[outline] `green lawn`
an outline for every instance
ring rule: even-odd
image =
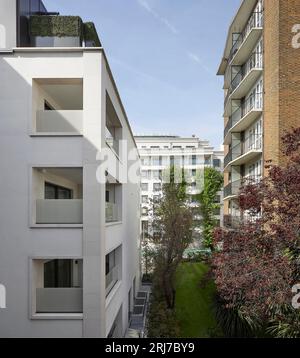
[[[178,270],[176,278],[176,316],[179,322],[181,331],[181,338],[198,338],[209,337],[211,331],[216,331],[216,323],[213,310],[213,305],[212,301],[215,290],[215,287],[213,281],[209,281],[207,285],[202,289],[200,284],[201,279],[209,269],[204,263],[183,263]]]

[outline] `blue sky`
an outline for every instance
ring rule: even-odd
[[[203,139],[210,140],[211,144],[219,148],[223,134],[223,105],[222,78],[216,76],[217,69],[222,56],[228,27],[239,5],[241,0],[90,0],[43,0],[49,11],[58,11],[63,15],[80,15],[85,21],[93,21],[97,28],[102,44],[105,49],[116,82],[131,125],[135,134],[167,134],[187,136],[194,134]]]

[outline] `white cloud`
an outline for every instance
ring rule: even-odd
[[[214,76],[216,76],[215,75],[211,69],[206,66],[198,55],[192,52],[188,51],[187,54],[190,60],[197,64],[206,72]]]
[[[137,0],[138,4],[142,7],[157,20],[161,22],[167,29],[175,35],[177,35],[179,32],[176,27],[172,24],[170,22],[167,18],[163,17],[154,10],[149,4],[146,0]]]

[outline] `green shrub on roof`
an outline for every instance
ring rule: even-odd
[[[78,16],[57,16],[35,15],[30,17],[30,36],[51,37],[82,37],[83,31],[83,24],[81,18]]]
[[[92,45],[96,47],[101,47],[101,44],[98,36],[97,31],[93,22],[86,22],[88,23],[84,23],[84,38],[86,42],[90,42],[94,44]]]

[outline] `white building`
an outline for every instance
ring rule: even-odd
[[[31,22],[30,11],[38,12],[34,22],[57,21],[58,16],[46,14],[46,10],[40,1],[34,1],[36,8],[29,7],[29,0],[0,0],[0,161],[1,165],[0,182],[0,282],[6,290],[6,309],[0,309],[0,337],[121,337],[125,334],[136,291],[139,289],[140,183],[130,183],[120,178],[120,171],[115,172],[112,162],[106,163],[102,156],[107,150],[121,167],[127,164],[128,152],[133,151],[138,155],[134,139],[103,49],[99,47],[86,47],[100,44],[94,26],[83,24],[79,17],[59,17],[60,24],[71,20],[75,35],[62,37],[39,35],[25,22]],[[100,165],[105,168],[107,179],[102,182],[96,176]],[[90,26],[89,37],[81,38],[83,26]],[[127,148],[118,144],[121,139],[127,140]]]
[[[162,172],[172,165],[179,167],[184,167],[190,176],[195,178],[198,173],[204,173],[204,167],[213,167],[221,171],[223,170],[223,162],[224,154],[222,150],[217,151],[211,146],[208,141],[203,141],[196,137],[184,138],[177,136],[135,136],[136,141],[141,159],[141,219],[142,235],[146,234],[148,230],[149,214],[149,199],[155,200],[162,195]],[[221,210],[215,214],[221,226],[222,224],[222,210],[223,194],[221,190],[215,200],[220,204]],[[193,186],[191,189],[193,195]]]

